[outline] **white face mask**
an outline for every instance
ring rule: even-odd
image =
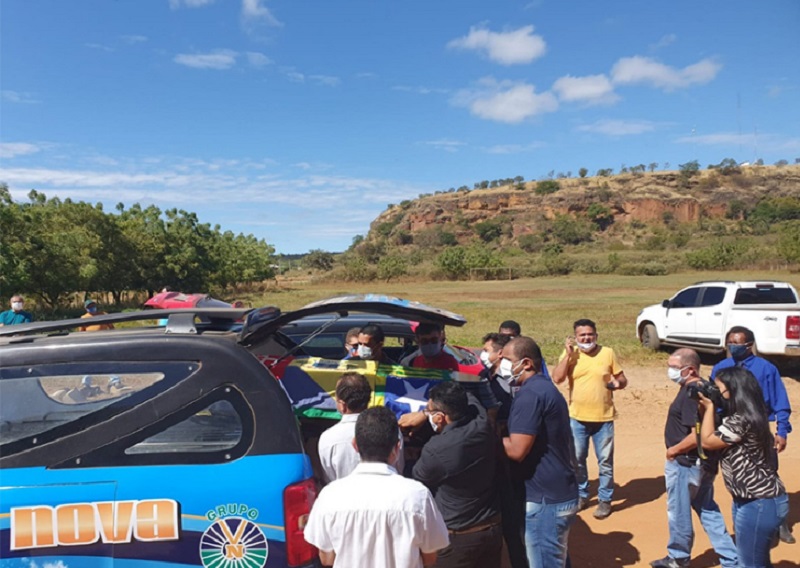
[[[680,384],[684,380],[682,376],[682,371],[687,367],[683,367],[678,369],[672,367],[668,367],[667,371],[667,375],[670,380],[676,383]]]
[[[504,378],[510,379],[512,375],[512,366],[509,360],[505,358],[501,360],[498,371],[498,374]]]
[[[588,352],[592,350],[596,346],[596,342],[584,343],[576,342],[577,347],[581,350],[585,352]]]
[[[438,433],[438,429],[439,427],[432,418],[439,412],[434,412],[429,414],[428,414],[427,418],[434,432],[434,433]]]
[[[357,352],[359,358],[367,360],[372,358],[373,354],[373,349],[365,345],[359,344]]]
[[[491,367],[491,363],[489,354],[486,350],[482,350],[480,354],[480,359],[485,366],[487,367]]]
[[[12,302],[11,305],[12,310],[17,311],[18,311],[22,310],[24,303],[22,302]]]
[[[510,381],[510,384],[514,385],[525,371],[522,367],[522,359],[518,362],[516,367],[512,366],[511,362],[507,359],[503,358],[503,363],[506,363],[508,370],[508,377]],[[515,368],[521,368],[519,372],[516,373],[514,372]]]

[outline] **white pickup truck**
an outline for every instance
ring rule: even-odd
[[[691,347],[699,351],[720,353],[724,351],[727,332],[734,326],[744,326],[753,331],[756,339],[755,349],[760,355],[778,357],[800,357],[800,303],[797,292],[789,283],[766,281],[748,282],[718,281],[698,282],[680,291],[670,299],[643,309],[637,318],[636,327],[637,336],[643,346],[655,350],[663,346],[682,346]]]

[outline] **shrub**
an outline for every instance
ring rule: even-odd
[[[560,185],[558,181],[554,180],[543,180],[538,182],[534,191],[538,195],[544,195],[551,194],[556,192],[560,189]]]
[[[474,225],[474,228],[479,237],[482,241],[487,243],[496,240],[502,233],[502,227],[501,223],[495,220],[489,220],[481,222]]]
[[[376,275],[374,270],[362,256],[354,256],[349,257],[344,263],[344,276],[346,280],[364,282],[374,280]]]
[[[586,219],[576,218],[569,215],[562,215],[560,214],[555,217],[552,227],[552,233],[558,242],[565,244],[577,244],[592,240],[592,224]]]
[[[519,236],[518,243],[521,249],[529,253],[538,252],[543,246],[544,242],[541,236],[537,234],[530,233]]]
[[[781,258],[790,263],[800,263],[800,221],[793,221],[784,225],[780,230],[780,234],[777,246],[777,251]]]
[[[377,267],[377,277],[388,282],[392,279],[407,274],[408,270],[408,265],[404,258],[398,255],[388,255],[380,260]]]
[[[749,248],[749,243],[745,240],[729,241],[717,240],[707,247],[686,253],[686,262],[692,268],[700,270],[731,268],[742,264],[746,260],[745,256]]]
[[[633,262],[620,264],[615,271],[616,274],[625,275],[645,275],[652,276],[665,275],[669,273],[668,267],[664,263],[652,261],[648,262],[640,263]]]

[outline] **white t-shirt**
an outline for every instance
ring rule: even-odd
[[[339,422],[322,433],[318,443],[318,451],[326,483],[349,475],[360,462],[360,457],[354,448],[352,443],[355,436],[355,426],[359,414],[344,414]],[[398,471],[402,472],[404,467],[403,447],[401,438],[401,447],[395,462],[391,464]]]
[[[450,543],[447,528],[429,490],[419,482],[402,477],[388,464],[373,462],[366,462],[358,465],[351,475],[337,480],[323,488],[311,511],[304,533],[306,541],[323,551],[336,553],[334,567],[350,568],[360,566],[387,568],[423,568],[421,553],[429,553],[443,549]]]

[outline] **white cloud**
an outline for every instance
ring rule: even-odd
[[[481,80],[477,89],[466,89],[458,92],[451,101],[455,105],[468,107],[471,113],[480,118],[508,123],[518,123],[536,115],[556,111],[558,107],[558,101],[554,94],[550,92],[536,93],[533,85],[525,83],[516,83],[508,81],[499,82],[490,77]]]
[[[573,102],[581,102],[589,104],[599,104],[603,103],[607,104],[615,102],[620,98],[614,92],[613,86],[610,80],[603,74],[580,77],[575,77],[567,75],[556,80],[553,85],[552,90],[556,92],[562,101]]]
[[[653,131],[657,128],[654,123],[642,120],[617,120],[606,119],[599,120],[591,124],[583,125],[576,127],[578,131],[588,132],[602,134],[615,137],[619,136],[636,135]]]
[[[496,145],[485,148],[484,151],[489,154],[502,155],[525,153],[534,151],[543,148],[547,144],[537,141],[525,145],[517,144]]]
[[[667,34],[661,37],[658,41],[654,43],[649,46],[650,50],[653,51],[665,48],[674,43],[677,39],[677,35],[673,33],[674,34]]]
[[[30,93],[13,91],[11,90],[2,90],[0,93],[0,97],[4,101],[12,103],[25,104],[37,104],[41,102],[36,96]]]
[[[546,51],[546,43],[541,36],[533,34],[534,26],[530,25],[518,29],[504,32],[494,32],[482,27],[472,27],[468,35],[452,40],[446,46],[451,49],[474,50],[483,53],[491,60],[504,65],[527,64],[543,56]]]
[[[84,46],[91,49],[94,49],[102,51],[109,52],[109,53],[114,51],[114,48],[107,46],[103,44],[95,43],[85,43]]]
[[[640,56],[620,58],[613,67],[611,72],[613,83],[618,84],[645,84],[668,91],[687,87],[697,84],[704,84],[713,80],[723,66],[709,57],[696,63],[680,69],[665,65],[651,58]]]
[[[420,144],[430,146],[436,149],[451,153],[455,153],[462,147],[468,145],[464,142],[446,139],[439,139],[441,140],[426,141],[420,142]]]
[[[149,41],[147,36],[139,35],[123,35],[119,37],[123,42],[132,45]]]
[[[214,2],[214,0],[169,0],[170,8],[174,10],[180,8],[182,5],[188,8],[196,8],[204,6],[210,4]]]
[[[750,133],[744,134],[724,132],[710,134],[679,137],[674,142],[679,143],[706,146],[737,146],[749,149],[756,148],[761,151],[779,152],[783,151],[790,152],[800,151],[800,138],[789,138],[784,136],[769,134],[758,134]]]
[[[251,66],[260,68],[269,65],[273,63],[273,62],[270,58],[263,54],[258,52],[247,52],[246,54],[248,62]]]
[[[392,90],[412,93],[424,95],[433,94],[444,94],[449,93],[447,89],[436,88],[421,86],[413,86],[399,85],[391,88]]]
[[[308,79],[320,85],[327,86],[337,86],[342,82],[338,77],[323,75],[309,75]]]
[[[263,0],[242,0],[242,16],[245,20],[252,21],[258,21],[271,26],[282,26],[283,24],[275,18],[269,9],[264,6]]]
[[[204,69],[227,70],[235,65],[238,54],[234,51],[225,49],[203,54],[179,54],[175,56],[174,61],[179,64],[194,68]]]
[[[42,149],[36,145],[28,143],[16,143],[0,142],[0,158],[13,158],[13,157],[31,154],[39,152]]]

